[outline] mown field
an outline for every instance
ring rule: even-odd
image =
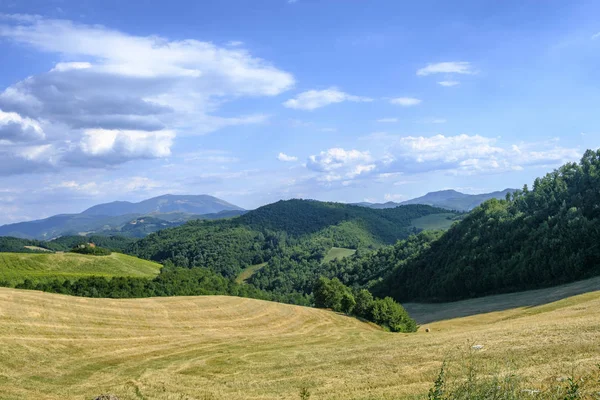
[[[310,399],[387,399],[424,398],[443,361],[461,358],[475,343],[484,347],[472,356],[486,366],[521,375],[533,390],[542,382],[555,382],[569,375],[588,370],[600,361],[600,292],[594,292],[537,307],[521,308],[429,324],[416,334],[393,334],[357,320],[327,311],[249,299],[217,296],[123,300],[78,298],[30,291],[0,288],[0,393],[3,400],[32,399],[90,399],[101,393],[113,393],[121,399],[299,399],[302,387],[311,393]]]
[[[71,279],[89,276],[104,276],[108,277],[115,276],[154,277],[159,273],[161,265],[156,263],[117,253],[113,253],[108,256],[95,256],[72,253],[52,253],[44,254],[22,253],[0,253],[0,281],[7,281],[13,284],[23,282],[24,278],[37,282],[46,281],[56,279]]]

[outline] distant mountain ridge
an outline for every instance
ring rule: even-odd
[[[212,196],[206,195],[164,195],[135,203],[124,201],[118,201],[94,206],[78,214],[62,214],[39,220],[11,224],[0,226],[0,236],[10,236],[27,239],[47,240],[66,235],[108,234],[121,234],[134,237],[141,237],[161,229],[178,226],[190,220],[197,219],[212,219],[227,218],[241,215],[246,212],[242,208]]]
[[[228,210],[245,211],[242,208],[215,197],[207,195],[173,195],[167,194],[142,201],[137,203],[133,203],[125,201],[117,201],[93,206],[80,214],[89,215],[117,216],[131,214],[168,213],[177,212],[200,215],[207,214],[213,214]]]
[[[426,195],[413,199],[398,203],[393,202],[379,203],[367,203],[369,202],[354,203],[354,205],[378,209],[393,208],[403,205],[418,204],[428,205],[436,207],[459,211],[470,211],[484,202],[493,198],[500,199],[504,199],[508,193],[513,193],[518,189],[504,189],[506,190],[489,193],[474,195],[462,193],[455,190],[446,190],[427,193]]]

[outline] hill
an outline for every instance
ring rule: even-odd
[[[429,324],[430,333],[402,334],[387,333],[371,325],[329,311],[234,297],[210,296],[123,300],[78,298],[37,292],[0,288],[0,378],[3,400],[29,398],[59,399],[70,398],[90,399],[102,393],[115,393],[121,400],[186,398],[219,400],[264,399],[299,399],[302,387],[316,400],[425,398],[443,362],[447,360],[449,369],[465,359],[485,370],[486,376],[497,371],[503,376],[518,376],[526,385],[523,389],[544,389],[546,382],[567,385],[564,377],[592,370],[600,360],[597,350],[597,328],[599,324],[600,293],[596,292],[533,308],[521,308]],[[468,370],[456,368],[456,378],[464,378]],[[471,344],[483,345],[483,351],[471,350]]]
[[[132,245],[128,252],[139,257],[182,267],[206,267],[226,277],[235,278],[245,269],[251,266],[267,263],[248,278],[248,282],[263,290],[273,291],[283,294],[298,293],[304,295],[311,293],[313,284],[320,274],[328,275],[322,262],[332,247],[367,250],[393,243],[419,231],[411,224],[414,220],[428,215],[447,213],[447,210],[421,205],[411,205],[392,209],[378,210],[336,203],[326,203],[310,200],[288,200],[271,204],[249,212],[238,218],[230,220],[208,221],[193,221],[176,228],[163,230],[148,236]]]
[[[485,194],[473,195],[463,193],[453,190],[447,190],[431,192],[421,197],[409,200],[399,203],[392,202],[380,203],[367,203],[369,202],[356,203],[356,205],[372,208],[381,209],[397,207],[401,205],[420,204],[428,205],[457,211],[470,211],[484,202],[491,199],[504,199],[507,194],[513,193],[517,189],[506,189],[504,190]]]
[[[531,190],[526,186],[506,200],[492,199],[474,210],[439,239],[433,242],[411,261],[394,270],[377,288],[376,292],[390,294],[402,301],[419,299],[433,301],[460,299],[494,293],[505,292],[551,286],[600,274],[600,151],[587,150],[580,163],[569,163],[542,178],[536,179]]]
[[[54,280],[76,279],[91,276],[114,277],[124,276],[153,278],[159,273],[162,266],[156,263],[123,254],[113,253],[108,256],[96,256],[71,253],[35,254],[13,253],[0,253],[0,281],[13,285],[21,283],[26,279],[36,282],[46,282]]]
[[[244,214],[244,210],[236,206],[214,197],[205,195],[193,196],[185,196],[165,195],[137,203],[123,202],[116,202],[98,205],[90,208],[79,214],[62,214],[39,220],[4,225],[0,227],[0,236],[9,236],[27,239],[48,240],[67,235],[90,235],[95,234],[112,235],[116,234],[133,237],[142,237],[148,234],[164,228],[179,226],[190,220],[199,219],[213,219],[228,218]]]

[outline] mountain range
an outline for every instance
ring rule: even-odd
[[[62,214],[39,220],[4,225],[0,227],[0,236],[10,236],[28,239],[47,240],[66,235],[115,234],[133,237],[141,237],[161,229],[178,226],[190,220],[199,219],[217,219],[238,216],[246,212],[242,208],[212,196],[206,195],[164,195],[135,203],[119,201],[94,206],[78,214]]]
[[[356,205],[377,209],[394,208],[402,205],[417,204],[421,204],[458,211],[470,211],[484,202],[493,198],[500,199],[504,199],[508,193],[513,193],[517,189],[504,189],[506,190],[489,193],[474,195],[462,193],[455,190],[446,190],[427,193],[426,195],[413,199],[398,203],[394,202],[376,203],[362,202],[353,204]]]
[[[181,225],[188,221],[198,219],[217,219],[234,217],[246,213],[244,209],[221,199],[207,195],[173,195],[167,194],[135,203],[124,201],[117,201],[93,206],[78,214],[62,214],[39,220],[11,224],[0,226],[0,236],[10,236],[27,239],[47,240],[66,235],[86,235],[95,234],[112,235],[117,234],[130,237],[143,237],[150,233],[163,229]],[[470,211],[485,201],[493,198],[504,199],[507,193],[512,193],[516,189],[507,189],[503,191],[476,195],[465,194],[454,190],[446,190],[429,193],[421,197],[399,203],[392,202],[382,203],[356,203],[352,204],[375,209],[384,209],[407,205],[419,204],[458,211]]]

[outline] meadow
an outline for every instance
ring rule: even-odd
[[[592,370],[600,360],[600,316],[596,311],[600,306],[600,292],[589,293],[541,306],[520,308],[427,324],[414,334],[394,334],[355,319],[324,310],[235,297],[213,296],[158,298],[125,300],[80,298],[0,287],[0,392],[5,400],[30,398],[59,399],[91,399],[100,393],[113,393],[122,400],[157,399],[300,399],[300,392],[310,393],[310,399],[384,399],[425,398],[444,361],[457,362],[468,353],[487,369],[519,375],[531,390]],[[484,346],[478,351],[471,350],[473,345]]]
[[[322,263],[326,263],[332,261],[336,259],[341,259],[352,255],[357,251],[353,249],[352,249],[336,247],[332,247],[328,252],[324,258]]]
[[[96,256],[71,253],[0,253],[0,281],[16,284],[28,279],[34,282],[42,282],[57,279],[61,280],[68,279],[73,279],[90,276],[102,276],[106,277],[121,276],[144,277],[152,278],[159,274],[162,265],[153,262],[118,253],[113,253],[107,256]]]
[[[445,230],[449,229],[456,220],[457,215],[454,213],[442,213],[438,214],[432,214],[417,218],[412,221],[412,226],[413,226],[421,230]]]

